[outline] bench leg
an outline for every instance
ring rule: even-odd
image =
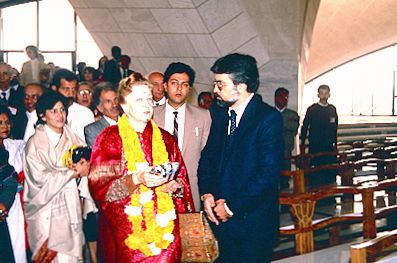
[[[294,204],[291,207],[291,211],[296,222],[297,228],[300,229],[307,228],[312,226],[313,215],[314,215],[315,202],[309,201],[304,203]],[[314,251],[314,245],[313,230],[306,231],[299,233],[295,235],[295,239],[296,253],[298,254],[302,254]]]

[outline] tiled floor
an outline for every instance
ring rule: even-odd
[[[349,263],[350,257],[350,245],[351,245],[363,240],[358,239],[357,241],[341,245],[335,246],[325,249],[302,255],[286,258],[281,260],[273,261],[271,262],[278,263]],[[376,262],[387,263],[397,263],[397,252],[388,255],[376,261]]]

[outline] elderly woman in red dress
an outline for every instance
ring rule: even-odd
[[[170,134],[157,126],[151,119],[153,111],[152,93],[148,82],[138,73],[134,73],[129,77],[122,80],[119,86],[119,102],[125,113],[119,120],[117,125],[107,127],[98,137],[94,146],[91,161],[91,171],[89,177],[89,183],[92,194],[100,206],[100,215],[99,222],[100,228],[99,249],[102,262],[180,262],[181,252],[181,243],[179,233],[179,223],[175,214],[195,210],[185,167],[177,144]],[[175,173],[175,177],[163,177],[161,171],[165,166],[171,169],[165,168],[165,175]]]

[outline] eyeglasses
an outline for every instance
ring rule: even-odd
[[[11,122],[8,120],[4,121],[0,121],[0,126],[4,125],[7,126],[11,126]]]
[[[81,90],[77,93],[80,95],[90,95],[92,92],[89,90]]]
[[[228,84],[222,81],[218,80],[214,80],[213,82],[213,86],[214,88],[218,88],[220,90],[228,86]],[[233,80],[233,86],[239,85],[237,84],[239,83],[235,83]]]
[[[183,88],[189,88],[190,86],[189,82],[180,82],[176,80],[171,80],[169,83],[169,85],[175,88],[175,87],[179,87],[179,86]]]

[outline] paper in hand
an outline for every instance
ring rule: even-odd
[[[175,179],[176,176],[180,166],[178,162],[169,162],[158,165],[157,165],[152,168],[151,173],[160,175],[169,181]]]

